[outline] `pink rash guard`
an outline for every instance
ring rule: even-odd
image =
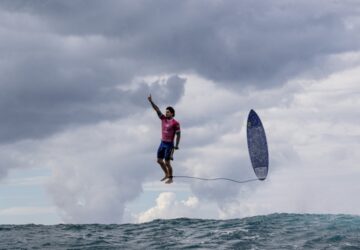
[[[178,132],[180,132],[180,123],[173,118],[172,119],[168,119],[163,115],[161,115],[160,120],[161,118],[162,126],[162,141],[167,142],[173,142],[174,140],[175,134]]]

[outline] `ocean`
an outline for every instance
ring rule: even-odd
[[[155,220],[151,222],[139,224],[76,224],[42,225],[29,224],[25,225],[0,225],[0,249],[277,249],[360,249],[360,217],[348,215],[287,214],[272,214],[269,215],[227,220],[211,220],[182,218],[166,220]]]

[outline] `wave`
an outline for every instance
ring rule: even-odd
[[[182,218],[166,220],[155,220],[147,223],[137,224],[64,224],[50,226],[29,224],[25,225],[0,225],[0,249],[36,248],[41,249],[67,249],[71,248],[92,249],[223,249],[360,249],[360,217],[351,215],[301,214],[270,214],[272,215],[257,216],[239,219],[223,220],[215,220]]]

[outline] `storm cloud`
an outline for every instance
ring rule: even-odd
[[[359,6],[350,1],[345,4],[334,1],[291,3],[284,1],[161,1],[152,2],[144,1],[35,1],[14,0],[0,2],[0,35],[2,40],[0,69],[1,95],[0,116],[2,121],[0,139],[7,142],[27,138],[36,138],[50,135],[71,125],[95,123],[107,119],[112,120],[126,116],[130,112],[143,112],[144,105],[142,100],[149,90],[139,83],[137,89],[132,91],[123,91],[118,87],[132,85],[135,78],[151,75],[177,75],[185,73],[195,73],[220,84],[224,87],[240,90],[245,86],[268,88],[283,84],[293,76],[311,71],[322,72],[321,65],[325,63],[328,56],[358,49],[359,44],[357,18]],[[173,101],[179,100],[180,94]]]

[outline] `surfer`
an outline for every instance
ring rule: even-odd
[[[149,101],[156,112],[161,121],[162,127],[162,137],[160,145],[157,152],[157,162],[161,167],[165,174],[164,178],[161,179],[161,181],[165,181],[167,178],[166,184],[169,184],[173,182],[173,172],[170,160],[173,160],[172,156],[174,149],[177,150],[179,149],[180,135],[181,134],[180,130],[180,126],[179,122],[174,119],[175,115],[175,110],[170,106],[166,108],[165,116],[158,107],[152,100],[151,93],[148,98]],[[176,136],[176,142],[174,147],[175,134]]]

